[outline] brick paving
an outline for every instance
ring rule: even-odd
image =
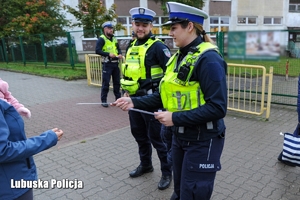
[[[88,86],[86,80],[69,81],[10,72],[0,70],[0,77],[8,82],[13,95],[32,112],[32,119],[25,119],[26,131],[28,137],[39,134],[45,130],[57,127],[63,129],[65,133],[63,138],[55,147],[34,156],[38,169],[39,179],[46,182],[68,180],[77,180],[84,183],[83,189],[60,189],[56,187],[45,189],[34,189],[35,200],[69,199],[80,200],[165,200],[169,199],[172,193],[173,186],[163,191],[157,190],[157,184],[161,176],[157,154],[153,151],[154,172],[133,179],[127,174],[139,164],[136,142],[130,133],[128,113],[116,108],[104,108],[99,105],[75,105],[81,102],[100,102],[100,87]],[[225,121],[227,126],[226,140],[222,158],[222,170],[217,175],[212,200],[230,199],[235,200],[298,200],[300,195],[300,184],[299,168],[286,166],[277,161],[277,157],[282,149],[283,137],[278,134],[282,132],[293,132],[296,126],[298,117],[295,107],[272,105],[269,121],[265,121],[262,116],[255,116],[228,111]],[[108,102],[115,100],[110,90]]]

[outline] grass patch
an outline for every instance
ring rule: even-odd
[[[41,65],[36,64],[32,64],[30,63],[25,66],[23,64],[17,63],[6,63],[0,62],[0,70],[4,70],[23,73],[41,76],[57,78],[65,80],[87,79],[86,73],[86,69],[82,67],[76,67],[73,69],[70,67],[56,65],[58,66],[49,66],[45,67]]]
[[[276,75],[285,75],[286,73],[286,65],[288,60],[288,72],[289,76],[296,77],[300,76],[299,75],[300,69],[300,59],[294,58],[281,57],[278,61],[272,61],[252,60],[232,60],[224,58],[227,63],[245,64],[250,65],[260,65],[265,67],[266,68],[266,72],[268,73],[271,66],[273,67],[273,74]]]
[[[46,68],[42,62],[27,63],[25,67],[22,63],[10,63],[0,62],[0,70],[5,70],[35,75],[49,77],[57,78],[66,80],[87,79],[86,71],[84,63],[78,63],[74,69],[65,63],[50,63]],[[226,63],[232,63],[252,65],[261,65],[265,67],[268,73],[271,66],[273,67],[273,75],[286,75],[286,66],[287,60],[289,63],[289,70],[288,74],[292,77],[298,77],[300,70],[300,59],[294,58],[281,57],[278,61],[272,61],[250,60],[230,60],[225,58]],[[230,74],[234,73],[239,74],[239,72],[233,72],[232,70],[228,70]]]

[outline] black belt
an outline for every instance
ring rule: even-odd
[[[118,60],[114,60],[114,61],[103,62],[101,62],[105,64],[110,63],[118,63],[119,61]]]

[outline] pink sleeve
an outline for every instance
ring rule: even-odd
[[[14,107],[17,111],[20,107],[24,107],[24,105],[20,103],[19,102],[17,99],[12,96],[10,92],[6,93],[8,94],[5,98],[13,107],[14,105]]]
[[[12,95],[8,90],[9,87],[7,82],[4,81],[0,79],[0,89],[1,93],[0,96],[2,99],[2,95],[4,100],[5,100],[13,106],[16,108],[14,109],[19,109],[20,107],[24,107],[24,105],[20,104],[18,100],[12,96]]]

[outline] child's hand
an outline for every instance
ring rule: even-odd
[[[58,140],[59,141],[62,137],[64,132],[60,129],[56,128],[52,129],[53,133],[54,131],[57,136]]]

